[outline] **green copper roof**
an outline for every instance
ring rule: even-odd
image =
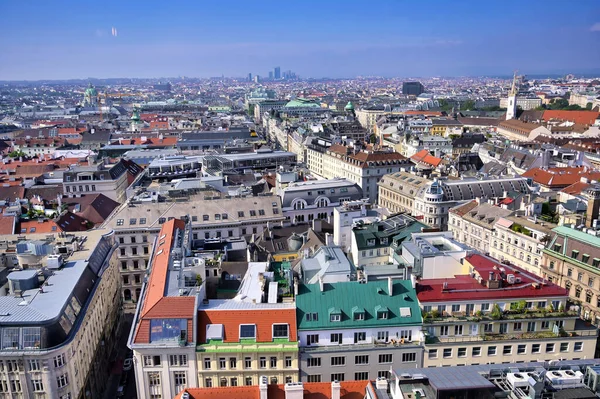
[[[91,83],[90,83],[88,87],[85,91],[85,94],[91,96],[97,96],[97,91]]]
[[[592,245],[596,247],[600,247],[600,238],[572,228],[564,226],[558,226],[551,231],[561,235],[569,237],[588,244]]]
[[[404,280],[393,280],[392,296],[388,296],[388,280],[377,280],[364,283],[354,282],[324,283],[324,292],[320,292],[320,284],[299,285],[299,293],[296,298],[297,312],[297,324],[299,330],[338,329],[389,326],[418,325],[422,323],[421,311],[413,288],[410,281]],[[331,321],[332,311],[341,311],[341,321]],[[364,320],[355,320],[353,314],[358,313],[364,309]],[[318,313],[317,320],[310,316],[311,321],[307,321],[306,313]],[[382,312],[388,309],[387,318],[378,318],[377,312]],[[407,316],[401,316],[401,307]]]
[[[312,100],[301,98],[297,98],[295,99],[290,101],[284,106],[289,108],[294,107],[316,108],[320,108],[319,104]]]
[[[345,110],[354,110],[354,106],[350,100],[346,106],[345,105]]]

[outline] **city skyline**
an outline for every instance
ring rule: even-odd
[[[525,5],[512,1],[480,4],[472,2],[451,5],[434,1],[427,4],[384,2],[370,9],[350,0],[342,7],[337,3],[304,2],[303,6],[266,2],[258,9],[236,2],[226,9],[217,4],[170,3],[176,18],[165,18],[165,10],[153,2],[121,4],[109,1],[102,9],[95,3],[61,2],[59,7],[55,4],[8,2],[0,5],[0,11],[6,16],[5,31],[11,32],[10,39],[0,43],[0,53],[5,62],[0,65],[0,80],[34,80],[100,78],[187,76],[193,77],[230,76],[243,77],[250,73],[266,74],[276,66],[294,71],[302,77],[352,78],[358,76],[466,76],[505,75],[516,69],[525,74],[598,73],[600,63],[600,27],[598,2],[582,1],[566,12],[562,2],[529,2]]]

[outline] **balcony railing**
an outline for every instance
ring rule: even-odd
[[[323,352],[338,351],[367,350],[374,349],[395,348],[417,346],[422,344],[420,340],[406,341],[397,340],[387,342],[383,341],[379,341],[368,343],[345,344],[335,345],[318,345],[304,346],[300,347],[300,352]]]
[[[574,311],[524,310],[520,311],[516,310],[509,310],[501,313],[501,315],[493,315],[489,312],[481,314],[480,313],[467,315],[466,312],[454,312],[450,314],[437,315],[431,312],[423,314],[423,321],[425,324],[430,323],[449,323],[472,322],[490,322],[502,320],[540,319],[553,318],[574,318],[579,317],[579,312]]]
[[[426,336],[425,341],[426,344],[453,343],[483,341],[499,341],[522,340],[535,340],[555,338],[574,337],[584,337],[597,336],[599,332],[595,329],[588,329],[586,330],[564,331],[557,332],[549,331],[532,332],[510,333],[485,333],[476,335],[458,336]]]

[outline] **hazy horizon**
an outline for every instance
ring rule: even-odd
[[[456,77],[509,76],[515,70],[527,75],[600,74],[600,2],[584,0],[572,4],[561,1],[504,1],[447,3],[442,1],[416,2],[383,1],[371,4],[358,1],[328,2],[305,1],[301,4],[266,1],[255,4],[233,1],[223,8],[221,4],[171,1],[166,9],[163,2],[144,1],[91,3],[68,1],[35,4],[6,0],[0,4],[7,40],[0,42],[0,81],[102,79],[153,79],[182,76],[200,78],[220,76],[243,77],[250,73],[264,77],[276,66],[292,71],[304,78],[353,78],[359,76],[408,77]]]

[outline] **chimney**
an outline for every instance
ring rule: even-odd
[[[389,277],[388,278],[388,294],[390,297],[393,296],[393,281],[391,276]]]
[[[296,296],[298,295],[299,285],[298,279],[296,276],[294,279],[294,296]]]
[[[340,383],[336,380],[337,381],[332,381],[331,386],[331,399],[340,399],[341,397],[341,387]]]
[[[325,245],[328,246],[333,246],[333,238],[332,234],[328,233],[326,233],[325,236]]]
[[[324,292],[324,284],[323,277],[321,276],[319,276],[319,281],[320,291],[323,292]]]
[[[381,390],[383,390],[387,391],[388,385],[387,379],[384,377],[378,377],[376,381],[376,389]]]
[[[303,384],[302,382],[299,382],[295,383],[286,383],[284,388],[285,392],[285,399],[303,399],[304,393],[304,389]]]
[[[268,393],[267,395],[268,389],[268,381],[267,376],[262,375],[264,376],[260,376],[259,385],[259,399],[268,399]]]

